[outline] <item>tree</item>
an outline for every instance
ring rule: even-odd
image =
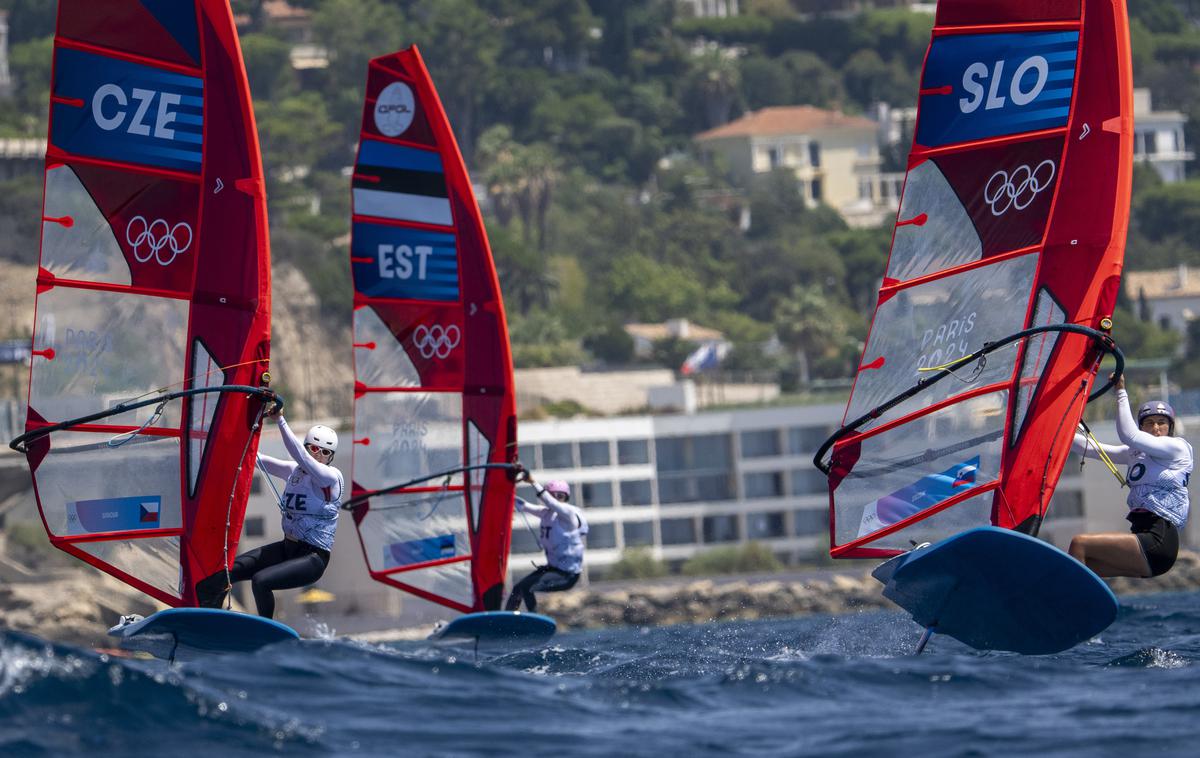
[[[705,129],[721,125],[729,121],[734,107],[738,100],[741,73],[736,60],[719,49],[708,51],[694,59],[685,87],[693,114],[694,123]]]
[[[819,286],[808,285],[794,287],[791,296],[778,304],[775,314],[775,326],[780,339],[795,355],[802,385],[807,387],[811,382],[811,362],[814,356],[838,350],[844,346],[850,338],[849,331],[840,319],[833,305]]]

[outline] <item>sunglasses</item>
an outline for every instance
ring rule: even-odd
[[[569,500],[569,495],[566,493],[556,492],[551,493],[554,497],[560,501],[564,502]]]
[[[333,455],[333,451],[327,450],[314,444],[308,444],[306,446],[310,453],[314,455],[323,454],[329,455]]]

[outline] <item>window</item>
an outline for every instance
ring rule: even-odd
[[[768,164],[771,169],[777,168],[780,164],[780,154],[778,148],[772,147],[767,149],[767,154]]]
[[[809,536],[829,533],[828,509],[806,509],[794,511],[794,531],[796,536]]]
[[[723,515],[721,516],[708,516],[703,519],[703,534],[705,543],[713,543],[737,541],[740,533],[736,515]]]
[[[730,500],[734,497],[730,474],[725,473],[691,476],[685,475],[660,476],[658,484],[660,504]]]
[[[748,473],[744,475],[744,494],[746,498],[770,498],[783,496],[783,475],[778,472],[763,472],[761,473]]]
[[[587,508],[610,507],[614,506],[614,495],[612,482],[591,482],[580,484],[581,503]]]
[[[244,533],[246,537],[263,537],[265,533],[264,517],[247,517],[244,523]]]
[[[832,430],[826,426],[819,426],[815,427],[793,427],[788,430],[788,450],[791,455],[813,454],[829,436]]]
[[[734,498],[734,492],[731,475],[727,473],[719,473],[721,474],[702,475],[695,478],[695,482],[697,499],[701,501],[724,500],[730,500]]]
[[[694,437],[690,438],[692,445],[691,469],[701,469],[728,468],[730,464],[731,452],[731,437],[725,434]]]
[[[689,477],[660,477],[659,482],[659,503],[664,504],[669,504],[689,502],[694,496]]]
[[[786,533],[784,514],[780,512],[773,512],[769,513],[755,513],[747,515],[747,531],[749,539],[766,539],[783,537]]]
[[[819,143],[815,142],[809,142],[809,149],[810,165],[815,168],[821,167],[821,151]]]
[[[511,548],[511,553],[515,554],[528,553],[537,553],[542,551],[534,535],[522,520],[519,516],[512,529]],[[532,528],[537,529],[537,523],[534,519],[528,522]]]
[[[801,469],[790,472],[791,494],[797,496],[823,494],[828,493],[828,481],[825,475],[820,471],[808,469]]]
[[[743,458],[755,458],[776,456],[780,454],[779,434],[777,429],[744,431],[740,435],[741,454]]]
[[[1082,493],[1078,491],[1069,491],[1057,490],[1052,498],[1051,504],[1047,513],[1048,518],[1082,518],[1084,514],[1083,500]]]
[[[647,440],[620,440],[618,443],[618,460],[619,464],[623,465],[646,464],[650,462],[649,451],[649,445]]]
[[[608,441],[594,441],[592,442],[583,442],[579,443],[580,456],[580,466],[585,467],[608,466],[611,462],[611,457],[609,445]]]
[[[670,545],[691,544],[697,542],[695,520],[688,518],[680,518],[678,519],[662,519],[660,525],[663,545]]]
[[[660,438],[655,441],[657,466],[659,471],[679,471],[687,469],[686,438],[677,437],[675,438]]]
[[[623,524],[624,538],[626,547],[632,547],[653,545],[653,527],[652,522],[627,522]]]
[[[1145,134],[1145,153],[1149,155],[1153,155],[1158,153],[1158,136],[1157,132],[1150,131]]]
[[[616,547],[616,538],[615,525],[612,523],[601,523],[599,524],[589,524],[589,530],[586,540],[586,544],[589,549],[610,549]]]
[[[625,481],[620,483],[621,504],[624,506],[632,506],[647,505],[651,504],[652,499],[651,494],[651,483],[647,480],[634,480],[630,481]]]
[[[260,494],[263,490],[262,477],[255,476],[251,478],[250,491],[251,494]]]
[[[860,178],[858,184],[858,196],[860,200],[873,200],[873,189],[871,179],[867,178]]]
[[[541,451],[542,455],[541,468],[550,469],[555,469],[570,468],[574,465],[571,446],[571,443],[548,443],[542,445]]]
[[[518,449],[518,458],[524,466],[530,469],[536,469],[540,467],[537,458],[537,445],[528,444],[519,444]]]
[[[823,191],[822,180],[818,178],[811,180],[810,184],[811,198],[814,203],[820,203],[823,199]]]

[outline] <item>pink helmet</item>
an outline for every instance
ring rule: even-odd
[[[569,498],[571,493],[569,484],[565,481],[561,480],[551,480],[544,485],[545,490],[553,494],[564,494]]]

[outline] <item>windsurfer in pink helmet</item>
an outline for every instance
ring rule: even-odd
[[[541,487],[527,470],[519,468],[517,474],[532,485],[542,504],[535,504],[516,498],[516,510],[540,518],[540,528],[537,536],[540,547],[545,551],[547,562],[522,580],[514,587],[506,605],[507,611],[517,611],[523,599],[528,612],[536,612],[537,603],[535,592],[559,592],[569,590],[575,586],[581,574],[588,524],[581,510],[570,503],[570,487],[565,481],[551,480]]]
[[[1072,446],[1073,451],[1092,458],[1101,458],[1103,453],[1114,463],[1127,464],[1126,480],[1129,486],[1127,521],[1131,522],[1131,533],[1078,534],[1071,542],[1069,553],[1101,576],[1151,577],[1166,573],[1174,565],[1179,547],[1179,531],[1186,525],[1190,503],[1187,485],[1193,466],[1193,449],[1185,439],[1175,436],[1175,412],[1166,401],[1156,400],[1142,405],[1134,421],[1123,377],[1116,377],[1117,414],[1116,425],[1121,445],[1104,445],[1077,433]]]

